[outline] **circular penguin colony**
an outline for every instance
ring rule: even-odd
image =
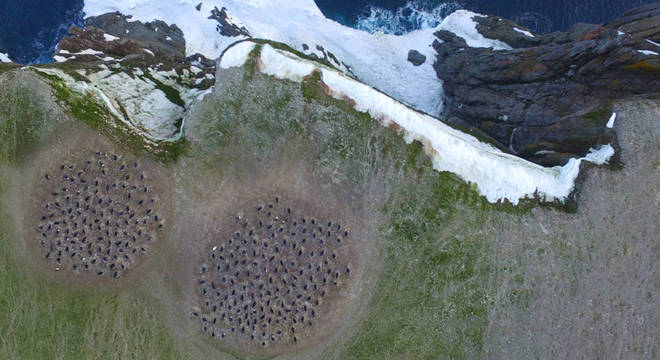
[[[230,230],[213,241],[200,267],[197,288],[199,302],[191,314],[201,322],[202,331],[209,337],[220,341],[260,348],[297,343],[323,325],[323,311],[332,308],[323,302],[333,302],[352,277],[349,257],[351,237],[350,231],[340,224],[333,221],[316,219],[304,205],[299,208],[283,205],[279,196],[236,215]]]
[[[149,252],[157,230],[164,226],[155,209],[156,202],[147,177],[136,160],[129,161],[113,154],[97,152],[88,160],[63,164],[43,175],[43,184],[47,190],[41,206],[42,211],[36,228],[38,234],[41,252],[46,259],[53,264],[55,271],[66,271],[75,274],[89,274],[104,278],[118,278]]]

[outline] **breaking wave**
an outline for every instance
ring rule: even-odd
[[[355,26],[358,29],[372,33],[377,32],[400,35],[416,30],[429,28],[433,28],[439,25],[446,16],[457,10],[462,9],[458,3],[452,2],[443,3],[433,6],[429,5],[428,1],[414,0],[410,0],[406,5],[395,10],[384,9],[376,6],[372,6],[367,9],[368,14],[358,16]]]

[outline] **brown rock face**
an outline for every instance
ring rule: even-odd
[[[632,10],[611,23],[603,25],[576,24],[569,32],[530,37],[513,28],[525,29],[511,22],[494,17],[475,18],[478,31],[487,38],[502,40],[512,46],[512,50],[495,51],[489,48],[469,48],[463,39],[448,31],[439,31],[436,35],[440,41],[433,43],[438,55],[434,68],[439,78],[444,81],[444,89],[447,100],[445,115],[449,122],[489,136],[515,154],[543,165],[562,165],[571,157],[584,155],[591,148],[611,141],[612,131],[605,126],[611,114],[610,101],[631,95],[660,92],[660,2]]]
[[[63,38],[58,45],[56,55],[68,62],[85,63],[91,66],[104,63],[109,65],[119,63],[127,69],[138,68],[145,70],[152,68],[162,71],[169,71],[173,69],[179,74],[186,70],[191,70],[191,64],[202,70],[195,75],[202,81],[196,87],[207,88],[214,84],[213,78],[204,78],[208,74],[215,75],[215,61],[198,54],[186,58],[185,45],[185,40],[181,31],[176,25],[168,25],[164,22],[159,20],[148,23],[143,23],[139,21],[129,21],[130,17],[115,13],[109,13],[97,17],[93,17],[85,19],[85,30],[74,26],[69,29],[70,36]]]

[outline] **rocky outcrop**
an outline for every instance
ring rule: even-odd
[[[463,39],[448,31],[437,31],[438,42],[433,43],[438,55],[434,67],[438,77],[443,80],[446,99],[444,116],[449,122],[489,136],[516,155],[544,165],[565,164],[570,157],[583,156],[591,148],[611,141],[612,132],[606,125],[611,115],[611,101],[629,95],[660,92],[660,2],[629,11],[619,19],[604,25],[576,24],[570,31],[542,36],[532,34],[526,29],[506,20],[491,16],[474,18],[479,32],[486,38],[497,39],[511,45],[512,50],[495,51],[489,48],[470,48]]]
[[[86,28],[70,27],[70,36],[63,38],[58,45],[54,59],[60,63],[41,70],[58,79],[71,91],[82,96],[92,94],[108,108],[112,116],[121,120],[140,135],[152,141],[175,140],[181,136],[182,123],[187,111],[196,100],[215,84],[215,62],[198,54],[186,57],[184,36],[180,29],[175,25],[170,26],[160,20],[147,23],[129,21],[129,17],[114,13],[86,19]]]
[[[250,33],[245,26],[241,26],[233,19],[229,15],[226,8],[224,7],[220,10],[216,7],[211,11],[211,15],[209,19],[217,20],[218,24],[215,29],[223,36],[234,37],[244,36],[251,37]]]
[[[419,66],[423,64],[426,60],[426,56],[420,53],[419,51],[415,50],[410,50],[408,54],[408,58],[407,60],[413,64],[415,66]]]
[[[109,13],[101,16],[86,18],[84,30],[74,26],[69,29],[70,36],[62,39],[57,47],[56,60],[60,61],[89,62],[114,62],[121,61],[124,65],[128,63],[141,68],[158,65],[159,69],[168,71],[173,69],[180,73],[185,69],[189,70],[192,63],[203,70],[203,75],[215,73],[215,62],[198,54],[186,58],[184,37],[180,29],[175,25],[168,26],[165,22],[157,20],[149,23],[143,23],[139,21],[129,21],[130,17],[115,13]]]

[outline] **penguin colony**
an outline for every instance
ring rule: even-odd
[[[199,299],[198,307],[193,308],[192,316],[200,320],[203,333],[221,342],[232,341],[264,348],[274,344],[292,344],[298,342],[302,334],[309,334],[321,320],[320,308],[324,301],[328,301],[351,276],[347,253],[351,233],[340,224],[326,220],[322,221],[307,215],[306,211],[282,205],[279,196],[236,216],[233,230],[211,244],[212,248],[200,267],[197,288]]]
[[[54,264],[55,271],[67,271],[76,274],[89,274],[105,278],[118,278],[137,261],[149,252],[157,230],[163,228],[163,222],[155,210],[155,200],[146,176],[136,161],[127,161],[114,154],[96,152],[91,159],[75,164],[64,164],[43,175],[44,185],[48,191],[43,206],[37,230],[41,252],[45,258]]]

